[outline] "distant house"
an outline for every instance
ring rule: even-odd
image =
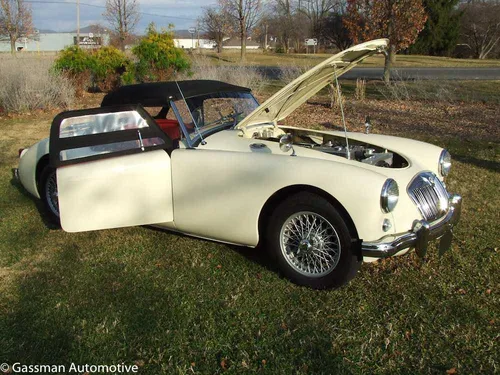
[[[209,49],[213,49],[216,43],[209,39],[207,39],[205,35],[201,33],[199,34],[196,32],[192,34],[187,30],[174,30],[174,42],[175,46],[180,48],[187,49],[198,48]]]
[[[241,49],[241,38],[238,38],[235,37],[227,39],[223,42],[223,48],[226,49]],[[246,41],[246,49],[253,50],[260,48],[260,44],[248,38]]]
[[[16,41],[16,51],[45,52],[55,52],[64,49],[65,47],[77,44],[77,35],[76,31],[68,32],[58,32],[47,30],[42,31],[38,31],[28,38],[21,38]],[[81,29],[79,34],[80,38],[79,45],[83,48],[97,48],[101,46],[109,44],[109,35],[105,30],[98,32],[91,33],[91,27]],[[10,52],[10,41],[0,41],[0,52]]]

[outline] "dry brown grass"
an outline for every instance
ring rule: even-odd
[[[251,87],[254,93],[258,93],[261,91],[266,83],[264,76],[254,67],[238,65],[232,66],[225,66],[211,64],[208,58],[202,55],[193,55],[191,59],[192,64],[191,69],[191,74],[184,74],[179,77],[179,79],[203,79],[223,81],[229,83],[240,86]]]
[[[36,110],[49,110],[55,108],[67,108],[72,106],[74,98],[74,88],[68,80],[51,72],[52,59],[19,59],[11,57],[10,59],[3,57],[0,62],[0,109],[7,113],[26,112]]]
[[[355,95],[356,100],[360,100],[361,101],[365,100],[366,96],[366,80],[357,78],[356,82]]]
[[[500,142],[500,129],[498,125],[498,118],[500,118],[500,108],[496,104],[435,102],[431,105],[425,102],[417,101],[409,101],[399,102],[387,100],[366,100],[362,102],[353,100],[347,100],[344,108],[349,131],[364,131],[364,122],[367,115],[371,116],[374,133],[382,133],[395,135],[402,134],[426,134],[438,137],[443,136],[471,140],[469,139]],[[323,96],[311,100],[289,116],[285,122],[289,125],[303,127],[311,127],[324,126],[328,128],[340,128],[341,122],[340,110],[329,109],[330,102],[328,96]]]

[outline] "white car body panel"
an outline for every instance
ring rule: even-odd
[[[364,209],[369,202],[378,202],[381,188],[385,180],[383,176],[360,169],[356,170],[346,165],[340,165],[335,169],[331,169],[331,163],[320,159],[312,160],[284,155],[258,154],[205,150],[187,150],[175,150],[172,154],[172,178],[174,182],[174,221],[177,230],[203,237],[249,246],[256,246],[259,241],[258,224],[260,214],[267,200],[276,192],[286,187],[298,185],[306,185],[315,187],[328,193],[341,202],[352,218],[354,222],[360,224],[356,228],[360,236],[380,236],[382,219],[391,215],[383,214],[379,207],[371,210]],[[366,189],[367,182],[380,186],[380,189]],[[380,233],[372,224],[380,221]],[[342,201],[349,196],[355,196],[358,198]]]
[[[152,151],[64,166],[57,168],[57,173],[59,208],[62,228],[69,232],[76,232],[132,226],[173,221],[172,186],[172,180],[170,164],[170,158],[166,152],[162,150]]]
[[[169,229],[174,229],[204,238],[210,238],[231,243],[254,246],[258,243],[257,220],[264,204],[274,193],[282,188],[296,184],[314,186],[323,190],[340,202],[350,215],[361,239],[374,240],[390,233],[399,233],[410,229],[414,220],[421,219],[421,214],[405,192],[408,184],[417,173],[426,170],[437,173],[437,159],[442,149],[433,145],[403,138],[374,134],[348,133],[349,138],[386,147],[406,157],[410,162],[410,166],[403,169],[382,168],[305,148],[295,146],[296,158],[282,152],[277,143],[242,137],[239,130],[226,130],[207,137],[207,144],[198,146],[198,151],[181,148],[172,152],[172,169],[174,218],[150,222]],[[34,172],[37,161],[35,150],[48,150],[48,142],[44,140],[31,147],[21,159],[20,168],[21,180],[28,190],[37,194]],[[400,187],[400,198],[395,210],[388,214],[382,213],[379,203],[380,190],[385,178],[394,178]],[[360,199],[350,187],[355,185],[351,170],[357,170],[363,176],[364,186],[374,186],[375,181],[379,187],[371,189],[373,197],[361,206]],[[346,176],[344,193],[330,178],[338,173]],[[224,172],[226,181],[233,177],[234,190],[230,195],[224,190],[228,184],[220,184]],[[204,199],[207,186],[219,191],[221,197],[212,196],[210,200]],[[381,224],[384,218],[390,218],[393,226],[389,232],[383,232]],[[343,132],[320,131],[301,129],[307,132],[343,136]],[[266,145],[265,149],[253,150],[249,146],[254,143],[262,143]],[[246,167],[249,171],[248,182],[240,174]],[[241,211],[225,210],[220,207],[242,207]],[[245,223],[238,231],[234,222]],[[256,159],[257,153],[269,156]],[[203,212],[210,212],[210,221],[206,217]],[[299,128],[281,127],[285,131]],[[257,189],[252,188],[256,183],[261,187]],[[206,153],[210,150],[219,152]],[[361,189],[360,194],[367,190]],[[29,164],[33,166],[22,168]],[[298,173],[301,167],[303,172]]]
[[[26,189],[29,192],[36,197],[40,199],[40,196],[37,185],[36,176],[36,170],[38,163],[42,157],[47,156],[48,158],[49,150],[49,138],[45,138],[27,149],[19,160],[19,177],[22,184]]]

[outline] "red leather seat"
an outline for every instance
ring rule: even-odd
[[[163,132],[167,134],[172,140],[179,140],[180,138],[180,129],[179,124],[177,120],[169,119],[155,119],[156,122]]]

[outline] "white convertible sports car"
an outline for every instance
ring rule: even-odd
[[[75,232],[140,225],[151,225],[217,241],[253,247],[261,242],[272,255],[282,273],[296,283],[316,288],[338,287],[354,277],[361,263],[405,253],[412,248],[423,258],[430,240],[440,238],[440,253],[451,246],[452,228],[460,219],[461,197],[447,192],[444,180],[450,171],[451,159],[447,151],[437,146],[398,137],[337,131],[318,131],[278,125],[296,108],[365,58],[386,49],[387,40],[381,39],[354,46],[324,61],[292,82],[259,106],[250,89],[215,81],[190,81],[153,83],[125,86],[107,95],[99,108],[63,112],[53,119],[49,138],[21,151],[19,168],[14,171],[27,191],[44,201],[49,212],[65,231]]]

